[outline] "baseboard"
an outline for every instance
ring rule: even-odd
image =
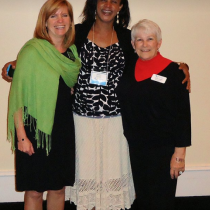
[[[15,172],[12,170],[7,170],[3,171],[0,171],[0,196],[0,202],[22,202],[24,199],[24,193],[22,192],[16,192],[15,189]]]
[[[192,167],[187,167],[185,172],[179,177],[178,182],[176,196],[179,197],[201,196],[209,196],[210,194],[210,166],[194,166]],[[15,189],[15,178],[14,171],[9,171],[4,170],[6,171],[0,171],[0,203],[9,202],[22,202],[24,198],[24,193],[22,192],[16,192]]]
[[[209,196],[210,194],[210,166],[208,165],[204,166],[200,166],[186,167],[186,171],[179,177],[178,182],[176,194],[177,197],[185,196],[189,197],[190,196]]]
[[[191,210],[209,210],[210,208],[210,196],[198,196],[194,197],[176,197],[175,200],[175,209],[182,210],[190,209]],[[3,210],[22,210],[24,207],[24,203],[22,202],[10,202],[6,203],[0,203],[0,209]],[[75,210],[77,209],[75,205],[70,203],[69,201],[66,201],[64,210]],[[138,210],[142,208],[138,208],[136,201],[135,201],[130,210]],[[43,210],[46,210],[46,201],[44,201],[43,204]]]

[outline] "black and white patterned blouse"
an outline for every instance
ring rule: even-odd
[[[125,60],[122,49],[119,45],[119,42],[105,48],[99,47],[91,41],[87,39],[84,45],[81,49],[80,57],[82,64],[78,78],[78,82],[75,88],[75,99],[73,107],[73,111],[77,114],[84,116],[93,117],[98,117],[115,116],[120,114],[120,108],[119,104],[115,90],[118,84],[119,80],[122,75],[125,64]],[[89,83],[90,79],[91,71],[93,68],[93,61],[96,71],[107,71],[107,62],[108,64],[108,79],[107,86],[101,86]]]

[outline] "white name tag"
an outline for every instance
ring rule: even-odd
[[[108,73],[106,72],[99,72],[91,70],[93,71],[91,71],[90,82],[89,80],[90,84],[92,84],[106,86],[107,84],[108,77]]]
[[[151,78],[151,80],[161,83],[165,84],[164,83],[166,82],[167,78],[166,77],[155,74],[153,74]]]

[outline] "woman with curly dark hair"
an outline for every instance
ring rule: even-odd
[[[94,207],[97,209],[129,209],[135,198],[135,194],[129,156],[128,145],[123,133],[122,123],[119,103],[115,91],[121,76],[131,54],[135,57],[131,43],[131,39],[130,30],[127,29],[130,19],[130,12],[127,0],[87,0],[82,15],[82,24],[76,24],[76,37],[75,41],[82,63],[82,65],[75,90],[75,100],[73,105],[76,140],[76,179],[74,187],[70,191],[70,196],[67,188],[66,195],[77,205],[77,209],[91,209]]]

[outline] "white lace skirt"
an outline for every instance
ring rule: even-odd
[[[106,118],[91,118],[79,116],[74,114],[74,118],[76,137],[76,180],[74,186],[66,188],[66,197],[76,204],[78,210],[90,210],[94,207],[98,210],[109,210],[111,209],[116,210],[125,209],[125,208],[129,209],[135,198],[135,194],[130,162],[128,146],[127,141],[123,134],[122,121],[121,116]]]

